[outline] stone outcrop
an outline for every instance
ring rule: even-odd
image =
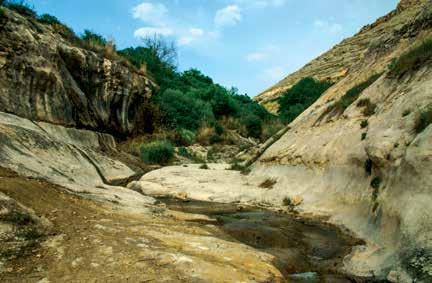
[[[369,43],[361,53],[355,55],[356,62],[347,74],[333,86],[315,103],[290,124],[290,130],[264,153],[255,164],[252,173],[277,179],[276,190],[281,187],[290,197],[300,196],[304,199],[300,207],[304,211],[331,216],[330,221],[344,225],[369,242],[368,248],[356,250],[346,262],[346,267],[356,274],[363,275],[371,274],[397,282],[409,282],[408,277],[429,281],[432,277],[428,272],[432,266],[431,260],[425,260],[420,264],[415,264],[424,253],[428,259],[432,249],[432,216],[428,207],[432,200],[432,151],[432,125],[419,132],[420,115],[432,107],[432,65],[428,60],[419,68],[397,78],[389,76],[387,67],[390,61],[421,42],[432,34],[432,3],[428,1],[402,1],[397,10],[390,15],[381,19],[379,24],[365,27],[361,33],[344,42],[360,41],[364,46],[367,37],[377,40]],[[372,74],[381,74],[379,79],[362,93],[357,101],[344,110],[335,110],[337,101],[352,87],[367,80]],[[287,81],[293,82],[308,71],[310,75],[316,70],[319,78],[321,65],[315,60],[304,69],[288,77]],[[375,109],[370,113],[357,103],[361,100],[369,102]],[[339,46],[322,56],[337,56]],[[381,30],[379,38],[373,35]]]
[[[145,210],[149,204],[153,204],[155,200],[126,189],[112,185],[117,180],[127,179],[137,173],[123,163],[110,157],[105,151],[115,151],[115,142],[112,136],[91,131],[74,129],[42,122],[35,122],[10,114],[0,112],[0,163],[2,167],[10,169],[24,176],[44,179],[54,184],[59,185],[69,191],[97,201],[115,203],[126,209],[139,210]]]
[[[387,15],[380,18],[374,23],[361,29],[361,31],[352,37],[344,40],[325,53],[313,60],[295,73],[291,74],[278,83],[262,93],[255,98],[259,103],[263,105],[272,112],[276,113],[279,107],[277,100],[284,92],[288,90],[300,80],[305,77],[311,76],[319,80],[330,80],[336,83],[344,79],[351,74],[356,74],[358,70],[365,61],[377,61],[377,52],[383,67],[387,65],[389,58],[384,56],[397,45],[402,44],[411,37],[420,32],[424,29],[423,23],[418,21],[420,16],[428,5],[432,5],[430,0],[402,0],[396,9]]]
[[[84,128],[113,134],[118,136],[130,134],[143,127],[146,108],[146,103],[157,86],[146,76],[122,60],[118,59],[108,59],[91,51],[76,46],[54,31],[50,25],[42,24],[31,18],[25,17],[5,8],[4,16],[0,20],[0,111],[15,114],[29,119],[57,124],[69,127]]]

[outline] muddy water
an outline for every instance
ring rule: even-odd
[[[176,199],[164,198],[159,201],[163,201],[171,210],[207,215],[217,219],[221,228],[229,239],[238,241],[275,256],[275,264],[286,277],[288,282],[359,282],[364,281],[351,278],[341,273],[342,260],[350,252],[352,247],[361,243],[361,242],[348,236],[335,227],[317,222],[301,219],[293,215],[279,213],[257,208],[246,208],[233,204],[226,204],[197,201],[184,202]]]

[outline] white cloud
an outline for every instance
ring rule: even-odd
[[[317,20],[314,22],[314,26],[319,29],[327,33],[335,34],[341,32],[343,28],[340,24],[335,23],[331,23],[327,21],[321,20]]]
[[[228,26],[233,26],[239,23],[242,19],[242,15],[239,6],[235,5],[229,5],[224,8],[217,11],[214,19],[215,25],[219,27]]]
[[[249,62],[255,62],[267,60],[271,60],[276,58],[280,58],[280,54],[281,50],[279,46],[278,46],[274,44],[270,43],[257,50],[246,55],[245,59]]]
[[[253,53],[249,53],[246,57],[246,60],[250,62],[262,61],[263,60],[266,58],[267,58],[267,54],[266,54],[262,52],[251,52]]]
[[[190,44],[204,36],[205,34],[204,30],[203,30],[199,28],[190,28],[186,34],[182,36],[178,39],[178,44],[181,46],[190,45]]]
[[[132,12],[133,18],[142,20],[144,22],[156,25],[164,25],[168,11],[166,7],[162,4],[158,3],[155,4],[147,2],[143,2],[132,9]]]
[[[264,70],[263,76],[264,74],[264,79],[273,82],[278,81],[282,79],[284,77],[285,73],[284,69],[282,67],[278,66],[275,66]]]
[[[165,27],[145,27],[137,29],[134,33],[134,36],[138,38],[143,38],[157,34],[164,36],[169,36],[174,34],[174,32],[172,29]]]
[[[199,37],[204,35],[204,31],[202,29],[198,28],[190,28],[189,31],[192,36]]]
[[[287,1],[288,0],[235,0],[235,4],[236,3],[242,6],[250,8],[259,8],[276,7],[280,7],[284,5]]]

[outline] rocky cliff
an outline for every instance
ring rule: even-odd
[[[288,90],[300,80],[305,77],[313,77],[319,80],[330,80],[336,83],[357,72],[367,62],[379,61],[382,69],[392,57],[387,57],[395,50],[396,46],[402,45],[420,33],[424,27],[422,22],[419,22],[418,16],[424,8],[424,5],[430,4],[430,0],[402,0],[394,11],[380,18],[374,23],[363,28],[354,36],[344,40],[335,46],[330,50],[307,64],[299,70],[289,75],[281,81],[267,90],[260,94],[255,98],[258,102],[264,105],[271,111],[276,113],[279,106],[277,102],[278,97]]]
[[[124,135],[129,134],[137,130],[137,126],[143,127],[146,103],[156,86],[149,78],[129,65],[124,60],[107,58],[88,50],[78,47],[70,41],[66,40],[49,25],[41,23],[30,17],[24,17],[8,9],[4,9],[4,14],[0,20],[0,111],[15,114],[29,119],[57,124],[69,127],[83,128],[105,132],[117,135]]]
[[[430,206],[432,199],[432,125],[419,132],[418,126],[423,116],[432,106],[432,65],[429,59],[415,69],[398,77],[390,76],[387,67],[391,59],[419,44],[432,35],[432,1],[402,1],[397,10],[370,26],[366,27],[356,36],[343,42],[299,71],[288,77],[274,88],[258,98],[264,103],[269,103],[284,89],[288,88],[300,78],[309,75],[321,78],[329,77],[336,78],[338,73],[343,73],[323,96],[293,122],[285,135],[265,152],[255,164],[253,174],[262,176],[266,175],[277,180],[276,191],[285,192],[292,197],[299,196],[304,200],[301,207],[304,211],[330,216],[330,221],[344,225],[369,241],[369,246],[358,250],[346,262],[346,267],[356,274],[367,274],[389,279],[393,282],[412,282],[413,278],[425,283],[432,279],[432,217]],[[356,101],[342,111],[335,111],[337,103],[347,90],[364,81],[373,74],[381,74],[379,79],[364,91]],[[366,111],[360,100],[374,106],[372,111]]]

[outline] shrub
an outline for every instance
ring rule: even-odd
[[[81,39],[86,42],[92,43],[94,44],[103,46],[107,44],[107,40],[102,36],[96,33],[86,29],[82,35],[81,34]]]
[[[209,168],[207,164],[206,163],[202,164],[199,168],[200,169],[208,170]]]
[[[62,24],[56,17],[48,14],[44,14],[40,16],[39,15],[38,20],[39,22],[45,24],[53,25],[54,24]]]
[[[286,206],[293,206],[293,204],[291,198],[287,197],[285,197],[282,202],[283,205]]]
[[[342,113],[347,108],[355,101],[356,101],[363,91],[373,84],[381,75],[382,74],[375,74],[367,79],[367,80],[355,86],[346,92],[344,96],[343,96],[337,101],[335,105],[337,109],[339,109]]]
[[[265,141],[267,140],[277,133],[283,128],[284,128],[284,124],[278,119],[272,119],[274,120],[266,121],[263,124],[263,129],[261,137],[261,141]]]
[[[8,214],[7,214],[3,217],[2,218],[3,221],[11,223],[17,225],[23,225],[34,224],[34,221],[29,214],[24,213],[16,211],[15,211]]]
[[[27,17],[35,18],[37,17],[37,13],[34,10],[26,1],[22,0],[17,0],[13,1],[11,0],[7,0],[9,1],[4,1],[3,5],[8,8],[15,11],[20,14]]]
[[[34,241],[42,237],[44,235],[40,232],[39,232],[37,228],[33,227],[25,227],[27,228],[19,229],[17,233],[17,237],[21,238],[28,241]]]
[[[367,137],[367,133],[362,133],[361,138],[361,140],[365,140]]]
[[[208,126],[204,125],[199,130],[196,137],[197,142],[201,144],[206,145],[210,144],[210,138],[214,136],[215,135],[215,131],[213,127]]]
[[[362,120],[361,125],[360,123],[361,128],[365,128],[369,126],[367,125],[369,125],[367,120]]]
[[[178,150],[178,154],[183,157],[188,158],[190,159],[192,156],[188,150],[184,147],[180,147]]]
[[[432,57],[432,38],[424,40],[424,41],[393,61],[389,66],[390,71],[388,75],[395,77],[399,77],[403,76],[407,72],[415,70],[421,67],[425,62],[429,61]]]
[[[372,103],[369,98],[364,98],[366,99],[361,99],[357,104],[358,107],[363,107],[363,109],[362,113],[366,116],[373,116],[371,115],[375,114],[376,106],[377,108],[376,104]]]
[[[156,102],[159,106],[162,113],[163,124],[170,128],[181,128],[194,131],[201,127],[204,121],[209,122],[215,119],[208,103],[206,103],[190,95],[185,94],[178,90],[168,89],[156,98]]]
[[[144,162],[154,164],[160,164],[164,165],[169,163],[169,161],[173,158],[174,154],[174,148],[170,142],[164,141],[156,141],[151,143],[142,145],[140,149],[141,153],[141,158]]]
[[[195,143],[195,133],[191,131],[184,129],[179,129],[178,132],[180,137],[180,141],[182,145],[186,145],[187,146],[191,145]]]
[[[264,188],[269,189],[273,188],[273,186],[278,182],[274,179],[270,178],[268,178],[259,185],[260,188]]]
[[[260,118],[255,115],[249,115],[242,120],[242,124],[244,125],[248,136],[256,138],[260,138],[262,133],[262,122]]]
[[[214,144],[219,143],[223,141],[222,137],[216,134],[212,135],[211,135],[209,139],[209,143],[212,144]]]
[[[289,123],[291,122],[318,99],[328,88],[332,86],[332,83],[327,81],[320,82],[311,77],[307,77],[301,80],[290,89],[281,96],[278,101],[280,107],[279,112],[281,118],[284,122]]]
[[[415,130],[417,134],[418,134],[424,131],[432,122],[432,106],[429,106],[428,108],[421,111],[418,119],[415,126]]]
[[[224,130],[223,126],[218,123],[216,123],[214,129],[215,127],[215,130],[216,134],[220,136],[221,135],[226,131]]]
[[[371,184],[370,184],[372,188],[375,188],[373,189],[378,190],[380,187],[382,181],[381,177],[377,177],[379,176],[375,177],[374,177],[371,182]]]

